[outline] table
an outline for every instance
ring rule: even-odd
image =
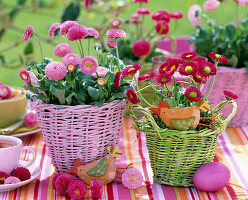
[[[132,190],[126,189],[122,184],[116,183],[111,183],[104,187],[104,191],[102,199],[117,199],[126,200],[135,199],[173,200],[177,199],[186,200],[190,199],[195,200],[199,199],[206,200],[210,199],[213,200],[248,199],[248,161],[247,157],[248,153],[248,126],[234,128],[228,127],[226,131],[219,136],[218,143],[214,160],[225,164],[231,170],[231,179],[229,185],[223,189],[215,193],[208,193],[200,191],[192,187],[188,188],[167,186],[158,184],[153,182],[151,169],[147,150],[145,144],[145,137],[143,133],[137,133],[131,118],[124,118],[124,126],[123,131],[121,134],[119,147],[122,149],[124,154],[121,159],[123,159],[128,164],[133,163],[133,166],[137,168],[142,172],[145,181],[140,189]],[[13,200],[26,199],[24,200],[38,199],[42,200],[51,199],[66,200],[71,198],[60,195],[52,189],[52,176],[54,172],[54,168],[51,163],[45,143],[40,132],[23,138],[24,144],[33,146],[37,153],[36,165],[42,169],[41,175],[34,181],[27,185],[12,191],[0,193],[0,200]],[[29,153],[22,153],[22,159],[26,160],[31,159]]]

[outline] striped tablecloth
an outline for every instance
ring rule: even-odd
[[[171,200],[178,199],[190,199],[195,200],[199,199],[208,200],[206,199],[221,200],[248,199],[248,145],[248,126],[237,128],[227,128],[225,132],[218,138],[218,146],[216,150],[216,155],[214,160],[223,163],[228,166],[231,172],[231,179],[229,185],[223,189],[215,193],[208,193],[200,191],[194,188],[173,187],[154,183],[152,177],[152,172],[149,161],[148,154],[145,144],[145,137],[143,133],[138,133],[139,138],[134,128],[133,121],[129,118],[124,118],[124,129],[120,141],[120,147],[124,153],[122,160],[128,164],[133,163],[133,166],[139,169],[143,174],[145,182],[139,189],[131,190],[124,188],[122,184],[112,183],[104,187],[104,191],[102,199],[118,199],[122,200],[137,199]],[[51,185],[54,168],[48,155],[48,151],[40,132],[23,138],[24,145],[30,145],[34,147],[38,155],[36,161],[36,165],[40,167],[42,171],[41,176],[29,184],[15,190],[0,193],[0,199],[3,200],[7,199],[11,200],[20,199],[29,199],[27,200],[38,199],[42,200],[51,199],[70,199],[70,198],[62,196],[53,190]],[[22,153],[22,159],[26,160],[31,159],[28,153]]]

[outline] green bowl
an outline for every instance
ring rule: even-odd
[[[21,119],[21,117],[25,114],[26,110],[27,103],[26,94],[27,93],[23,92],[23,95],[19,97],[15,97],[10,99],[4,100],[0,100],[0,128],[4,128],[7,127]],[[15,90],[19,90],[23,91],[24,90],[13,88],[10,89]]]

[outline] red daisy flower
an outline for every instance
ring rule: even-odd
[[[188,61],[184,63],[179,67],[179,73],[183,75],[187,75],[186,76],[195,74],[195,73],[197,70],[198,69],[197,66],[196,62],[190,61]]]
[[[142,24],[142,21],[140,20],[131,20],[130,23],[135,24]]]
[[[215,60],[216,58],[215,57],[215,53],[214,52],[210,52],[208,55],[211,59]]]
[[[166,69],[169,63],[170,62],[166,62],[162,64],[159,68],[159,74],[163,74],[166,73]]]
[[[235,94],[229,91],[226,91],[225,89],[224,94],[227,100],[234,100],[238,99],[238,95]]]
[[[173,96],[173,92],[169,91],[167,91],[167,97],[172,97]]]
[[[145,40],[138,40],[133,43],[132,50],[135,55],[139,57],[148,55],[150,53],[151,47],[149,41]]]
[[[174,74],[178,67],[179,67],[179,63],[178,63],[177,59],[172,59],[174,60],[170,61],[166,67],[166,73],[170,74],[170,75]]]
[[[140,71],[141,67],[139,64],[136,64],[128,66],[122,71],[122,75],[126,77],[130,75],[131,74],[135,74],[139,69]]]
[[[137,14],[142,15],[149,15],[150,14],[150,10],[146,8],[138,8],[136,12]]]
[[[216,67],[213,63],[209,62],[204,62],[200,64],[199,67],[199,71],[202,75],[207,77],[207,76],[211,75],[215,75],[217,71]]]
[[[32,26],[28,26],[23,35],[23,39],[24,41],[28,41],[33,35],[34,30]]]
[[[168,22],[170,21],[170,17],[168,12],[165,10],[159,10],[155,11],[152,15],[152,20],[159,21],[160,20],[164,20]]]
[[[139,14],[135,13],[131,15],[131,18],[135,20],[136,20],[141,16]]]
[[[199,102],[201,100],[202,96],[201,91],[194,87],[190,87],[186,89],[185,93],[185,97],[190,101],[195,102]]]
[[[111,26],[114,28],[118,28],[122,23],[123,22],[119,19],[113,19],[111,23]]]
[[[149,0],[134,0],[134,3],[146,3],[147,5],[148,1]]]
[[[183,13],[181,12],[176,11],[169,14],[169,16],[170,18],[179,19],[183,18]]]
[[[138,97],[134,90],[130,89],[128,89],[126,93],[128,100],[133,104],[137,104],[139,101]]]
[[[67,69],[69,72],[73,72],[76,68],[73,64],[69,64],[67,67]]]
[[[168,22],[164,20],[161,20],[157,21],[157,22],[155,26],[155,29],[158,34],[162,34],[163,35],[168,33],[170,29]]]
[[[30,77],[29,73],[25,70],[21,70],[19,74],[19,75],[24,82],[29,83],[30,81]]]
[[[100,78],[97,80],[97,84],[101,86],[105,85],[105,79],[104,78]]]
[[[206,62],[208,60],[204,57],[197,57],[195,58],[194,58],[191,60],[199,63]]]
[[[196,57],[197,55],[197,53],[195,52],[185,52],[187,53],[183,53],[181,56],[182,59],[185,60],[190,60]]]
[[[200,72],[197,71],[193,76],[193,78],[197,83],[201,84],[201,83],[205,84],[207,82],[207,78],[203,76]]]
[[[208,56],[214,61],[216,61],[216,60],[221,63],[226,64],[228,63],[228,59],[224,56],[223,55],[215,54],[214,52],[210,52]]]
[[[139,81],[143,81],[154,78],[156,75],[154,72],[151,72],[144,74],[138,77],[138,81],[141,82]]]
[[[167,83],[171,81],[171,76],[168,74],[160,74],[157,76],[157,80],[160,84],[164,84]]]
[[[121,72],[117,72],[115,76],[114,85],[115,88],[118,89],[119,89],[120,85],[121,76]]]

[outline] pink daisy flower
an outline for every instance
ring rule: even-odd
[[[159,20],[155,25],[155,29],[157,33],[163,35],[168,33],[170,29],[168,22],[164,20]]]
[[[152,20],[159,21],[159,20],[163,20],[169,22],[170,22],[170,16],[168,11],[164,10],[159,10],[155,11],[152,15]]]
[[[21,70],[19,74],[19,75],[24,82],[29,83],[30,81],[30,77],[29,73],[25,70]]]
[[[117,72],[115,76],[114,85],[115,88],[118,89],[119,89],[120,85],[120,82],[122,73],[121,72]]]
[[[149,41],[145,40],[138,40],[134,42],[132,48],[133,53],[137,56],[140,57],[145,56],[149,54],[151,49],[151,45],[150,45]]]
[[[29,127],[33,127],[37,125],[38,124],[37,117],[37,113],[30,112],[26,114],[25,113],[24,120],[24,124]]]
[[[23,35],[23,40],[26,41],[27,41],[32,37],[34,30],[32,26],[28,26]]]
[[[55,188],[60,194],[65,195],[67,194],[67,191],[69,183],[75,180],[75,179],[72,175],[64,173],[59,176],[57,178],[55,182]]]
[[[130,168],[128,169],[123,173],[122,178],[122,182],[125,187],[129,189],[135,189],[139,188],[142,184],[143,180],[143,177],[141,173],[138,169],[134,168]]]
[[[113,41],[109,40],[105,42],[107,43],[106,44],[110,47],[113,48],[117,48],[118,46],[118,44]]]
[[[149,15],[150,14],[150,10],[146,8],[138,8],[136,12],[137,14],[142,15]]]
[[[128,89],[126,93],[127,97],[128,100],[133,104],[137,104],[139,101],[138,97],[134,90],[130,89]]]
[[[12,97],[12,93],[11,89],[7,86],[2,84],[0,84],[0,99],[8,99]]]
[[[67,69],[69,72],[73,72],[76,68],[73,64],[69,64],[67,67]]]
[[[100,78],[97,80],[97,84],[101,86],[105,85],[105,79],[104,78]]]
[[[126,37],[126,34],[124,30],[120,29],[109,29],[106,34],[108,36],[106,37],[115,38],[113,39],[117,38],[121,38]]]
[[[169,14],[170,18],[178,19],[182,19],[183,18],[183,14],[184,13],[180,12],[174,11],[176,12],[173,12]]]
[[[112,28],[118,28],[122,23],[123,22],[119,19],[113,19],[111,23]]]
[[[138,81],[140,81],[138,82],[148,80],[153,78],[157,75],[153,72],[149,72],[147,73],[142,75],[138,77]]]
[[[99,33],[96,29],[92,28],[87,28],[88,34],[85,38],[85,39],[90,38],[97,38],[95,39],[99,38]]]
[[[135,64],[133,65],[128,66],[122,71],[122,75],[126,77],[132,74],[135,74],[139,69],[140,71],[141,67],[139,64]]]
[[[201,11],[202,11],[200,6],[198,5],[195,5],[191,6],[188,12],[188,19],[194,24],[192,25],[198,26],[202,23],[200,21],[201,15]]]
[[[181,56],[182,59],[185,60],[190,60],[194,58],[198,55],[196,52],[185,52],[187,53],[183,53]]]
[[[77,25],[77,22],[75,21],[66,21],[60,25],[60,33],[61,35],[65,35],[72,26]]]
[[[45,73],[47,77],[51,80],[60,80],[64,78],[66,76],[67,72],[66,65],[65,67],[64,63],[57,61],[52,61],[54,62],[50,62],[45,68]]]
[[[50,38],[54,39],[53,38],[58,35],[60,29],[60,25],[62,24],[58,23],[55,23],[53,24],[52,24],[48,31],[48,36],[49,34]]]
[[[82,72],[86,74],[90,74],[94,73],[97,69],[98,68],[98,64],[96,59],[90,56],[87,56],[83,58],[80,62],[80,68]]]
[[[134,0],[134,3],[146,3],[147,5],[148,1],[149,0]]]
[[[225,89],[224,94],[227,100],[234,100],[238,99],[238,95],[235,94],[229,91],[226,91]]]
[[[219,7],[220,3],[219,1],[215,0],[207,0],[203,5],[204,10],[209,11],[214,11]]]
[[[98,67],[96,71],[95,72],[91,74],[94,78],[99,78],[97,77],[101,78],[105,77],[105,76],[109,70],[110,69],[108,69],[104,67]]]
[[[80,62],[81,58],[78,54],[70,53],[68,54],[67,54],[63,57],[62,61],[65,65],[66,66],[70,65],[71,64],[75,66],[77,66]]]
[[[142,24],[142,21],[140,20],[131,20],[130,23],[135,24]]]
[[[79,200],[84,199],[87,189],[83,181],[79,180],[72,180],[68,185],[67,191],[70,198],[72,198],[76,200]]]
[[[90,189],[91,189],[91,193],[90,197],[93,199],[98,199],[102,197],[103,190],[103,186],[101,182],[97,179],[93,179],[91,180]]]
[[[141,16],[137,13],[135,13],[131,15],[131,18],[135,20],[136,20]]]
[[[30,79],[32,83],[35,83],[33,84],[37,87],[40,85],[38,79],[34,73],[30,71],[27,73],[29,73]]]
[[[67,35],[68,40],[73,41],[85,38],[88,34],[88,32],[87,28],[81,25],[77,25],[79,24],[73,26],[68,30]]]
[[[63,57],[69,53],[73,52],[72,51],[72,49],[70,45],[66,43],[61,43],[63,44],[58,44],[54,49],[54,55],[59,57]]]
[[[52,179],[52,185],[53,189],[55,189],[55,185],[56,179],[61,175],[65,173],[58,173],[54,175]]]
[[[190,101],[195,102],[199,102],[201,100],[202,96],[201,91],[194,87],[190,87],[186,89],[185,93],[185,97]]]

